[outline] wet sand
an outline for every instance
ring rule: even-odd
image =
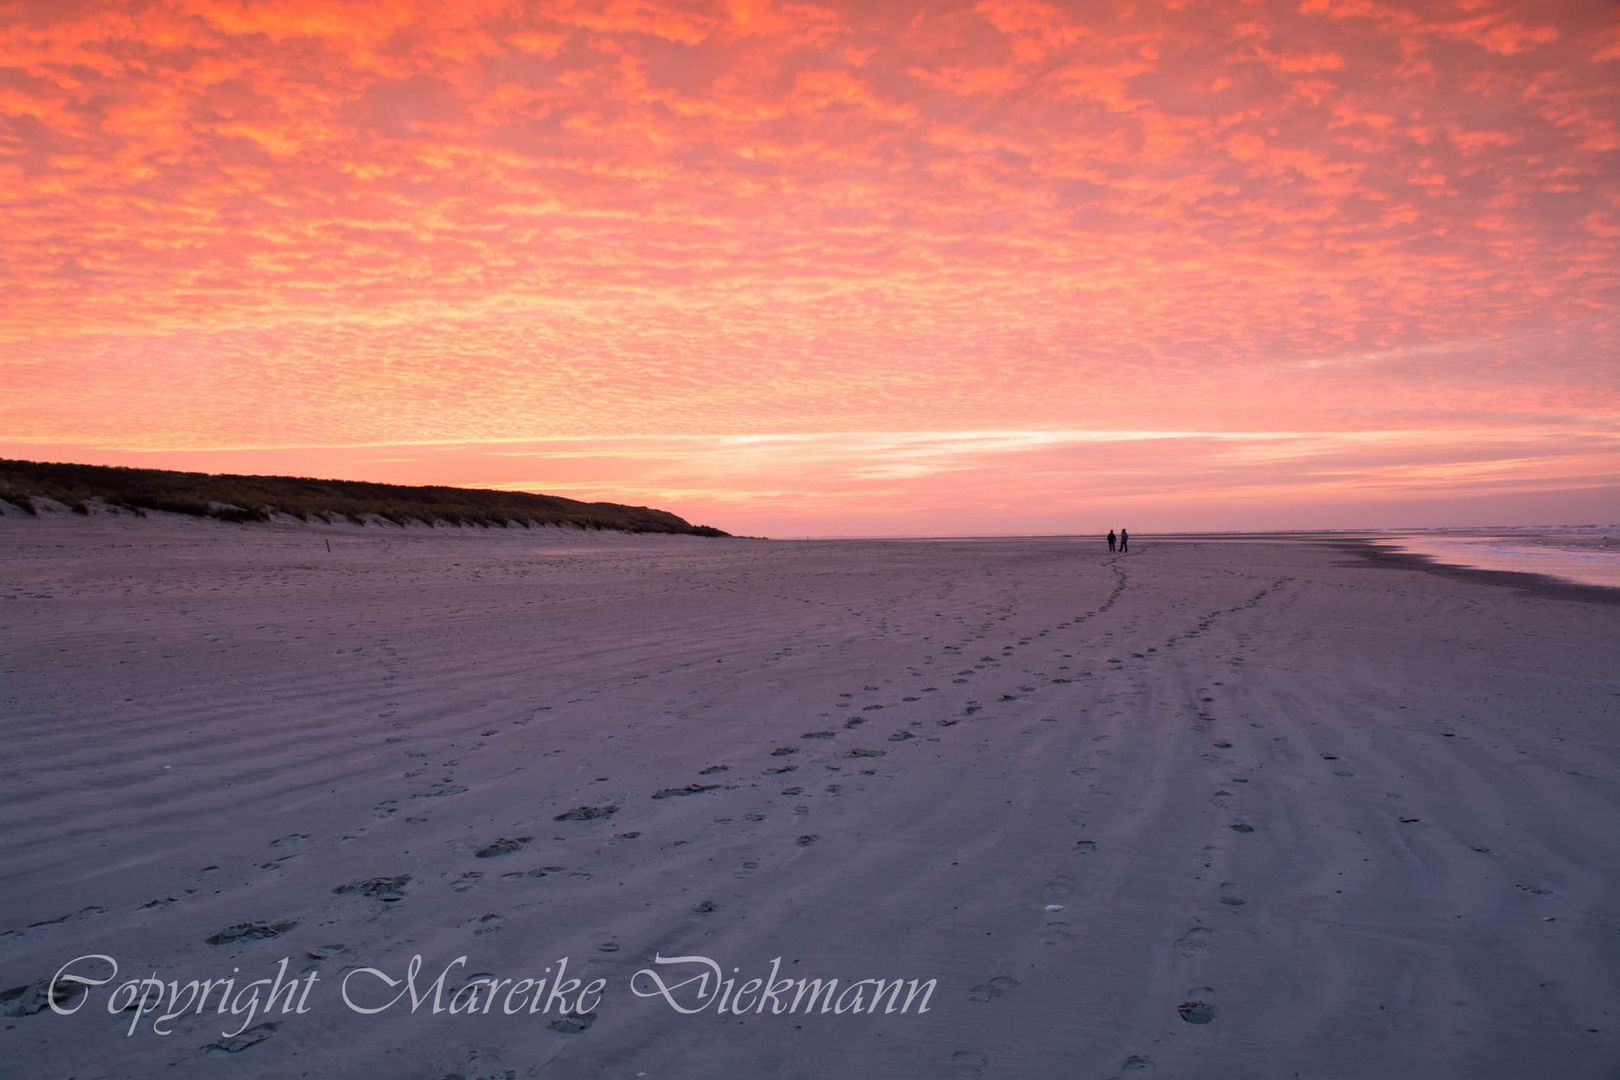
[[[1066,540],[781,543],[576,533],[284,526],[6,514],[0,537],[0,1073],[20,1076],[903,1077],[1612,1078],[1620,1051],[1620,610],[1602,595],[1525,587],[1332,544],[1164,542],[1136,535],[1127,557]],[[935,980],[926,1012],[682,1012],[630,984],[658,955],[710,957],[734,978],[806,978]],[[606,985],[584,1014],[356,1013],[341,997],[344,973],[371,967],[400,978],[420,954],[423,985],[465,954],[449,979],[542,977],[559,964]],[[300,1013],[247,1017],[186,1014],[163,1036],[148,1018],[106,1008],[117,981],[271,977],[284,957],[289,978],[316,975]],[[93,953],[117,958],[119,978],[49,1010],[40,980]]]

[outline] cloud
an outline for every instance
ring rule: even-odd
[[[1066,483],[1084,442],[1006,452],[961,432],[1184,431],[1219,458],[1223,433],[1373,431],[1481,432],[1557,440],[1556,416],[1614,424],[1620,134],[1614,15],[1604,4],[1386,4],[1364,0],[1073,7],[1018,0],[928,6],[918,15],[882,5],[616,0],[438,5],[156,0],[138,5],[14,3],[0,31],[0,285],[7,299],[0,321],[0,427],[12,444],[186,451],[588,438],[895,435],[837,467],[848,488],[936,506],[931,486],[1021,453],[1047,483]],[[1571,478],[1615,473],[1611,446],[1561,464]],[[737,476],[729,503],[774,484]],[[668,474],[669,492],[707,490],[691,476]],[[1258,478],[1280,500],[1299,490]]]

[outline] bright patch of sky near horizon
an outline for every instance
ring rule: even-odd
[[[109,4],[0,2],[0,456],[518,488],[663,506],[734,531],[786,535],[1373,526],[1620,518],[1620,7],[1603,0],[1534,5],[1523,0],[1089,3],[811,3],[566,0],[399,4],[218,0]]]

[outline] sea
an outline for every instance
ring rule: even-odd
[[[1441,529],[1417,531],[1394,530],[1361,534],[1384,546],[1452,565],[1489,570],[1532,573],[1581,584],[1620,588],[1620,525],[1512,526],[1486,529]]]

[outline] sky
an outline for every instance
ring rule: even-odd
[[[657,506],[735,532],[759,535],[920,535],[1620,521],[1620,8],[1610,0],[1324,0],[1115,3],[682,0],[457,0],[453,3],[202,0],[122,4],[0,0],[0,457],[507,488]]]

